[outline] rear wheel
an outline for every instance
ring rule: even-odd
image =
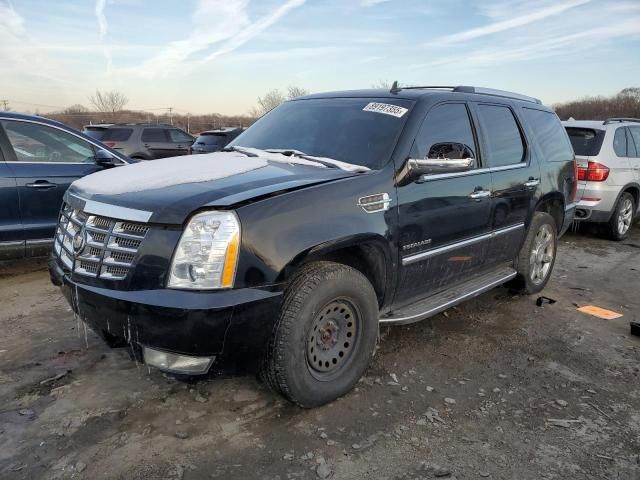
[[[531,294],[540,292],[546,285],[550,277],[555,263],[557,248],[557,226],[552,216],[544,212],[535,212],[517,261],[517,269],[518,275],[511,286],[522,293]]]
[[[624,240],[627,236],[634,219],[635,205],[634,197],[629,192],[624,192],[620,197],[611,218],[607,224],[605,224],[605,232],[609,238],[618,241]]]
[[[347,266],[330,262],[316,262],[305,267],[296,275],[285,292],[281,314],[276,324],[262,370],[262,377],[272,389],[298,405],[308,408],[328,403],[350,391],[366,369],[374,351],[378,330],[378,311],[377,298],[371,284],[359,271]]]

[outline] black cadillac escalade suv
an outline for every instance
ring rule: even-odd
[[[230,358],[259,359],[261,377],[276,391],[305,408],[326,403],[348,392],[367,368],[378,337],[379,326],[416,322],[506,282],[526,293],[540,292],[550,277],[556,255],[557,239],[573,221],[576,172],[572,147],[556,115],[534,98],[502,91],[469,87],[396,87],[389,90],[354,91],[313,95],[287,102],[264,116],[221,152],[132,165],[95,174],[73,183],[64,198],[50,266],[52,281],[59,286],[78,316],[109,342],[127,342],[147,364],[176,374],[203,375]]]

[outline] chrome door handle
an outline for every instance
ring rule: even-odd
[[[532,188],[537,186],[540,184],[540,180],[531,178],[531,179],[524,183],[524,186],[528,188]]]
[[[56,184],[48,182],[37,182],[33,183],[28,183],[24,185],[29,188],[42,189],[48,189],[56,187]]]
[[[492,193],[491,191],[483,190],[477,190],[468,195],[470,196],[469,197],[473,199],[479,200],[481,199],[490,197]]]

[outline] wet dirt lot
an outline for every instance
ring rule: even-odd
[[[613,243],[589,234],[569,234],[561,239],[559,256],[552,280],[543,294],[558,302],[536,306],[536,297],[518,297],[502,287],[420,324],[386,329],[373,364],[354,392],[332,404],[313,410],[301,410],[273,395],[253,377],[219,378],[188,384],[133,363],[125,349],[110,349],[90,331],[85,335],[40,263],[16,264],[0,269],[0,479],[78,478],[139,479],[312,479],[316,478],[361,479],[482,478],[501,479],[640,479],[640,338],[629,335],[629,320],[640,321],[640,227],[636,227],[627,242]],[[606,321],[576,311],[576,307],[592,303],[625,314],[621,319]]]

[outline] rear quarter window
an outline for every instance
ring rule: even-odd
[[[130,137],[133,130],[130,128],[108,128],[104,133],[101,138],[102,141],[106,141],[119,142],[127,141]]]
[[[525,107],[522,110],[523,117],[533,135],[536,144],[545,160],[549,162],[560,162],[569,161],[574,158],[574,152],[565,130],[560,121],[555,113]]]

